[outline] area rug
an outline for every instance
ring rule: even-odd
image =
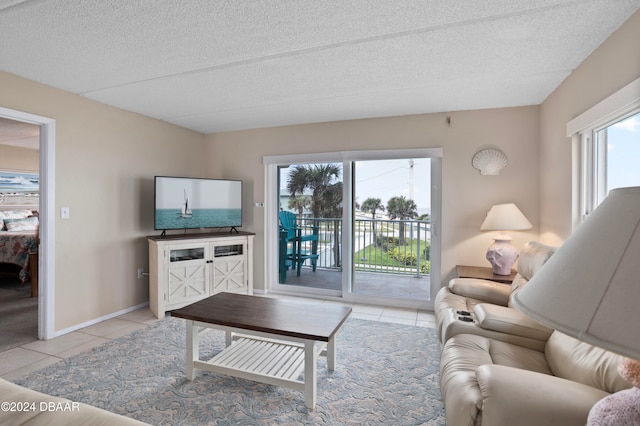
[[[354,319],[348,319],[336,336],[337,363],[335,372],[328,372],[325,357],[318,360],[317,405],[314,411],[306,409],[302,392],[198,370],[195,380],[189,382],[185,377],[185,322],[179,319],[167,318],[150,326],[45,368],[14,382],[35,390],[89,404],[155,425],[272,425],[276,424],[335,425],[444,425],[445,421],[439,388],[439,343],[434,329]],[[201,336],[201,359],[208,359],[224,347],[224,334],[214,330]]]

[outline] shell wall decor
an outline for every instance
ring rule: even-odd
[[[472,164],[474,168],[479,170],[481,175],[498,175],[499,173],[508,163],[506,155],[499,149],[492,148],[490,149],[484,149],[476,153],[473,157]]]

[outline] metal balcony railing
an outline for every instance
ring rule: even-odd
[[[362,271],[409,275],[421,276],[430,274],[430,245],[431,235],[430,224],[424,221],[408,220],[356,219],[354,225],[353,245],[354,249],[354,266],[356,271]],[[310,232],[312,226],[319,226],[318,259],[317,267],[327,269],[342,269],[342,233],[342,219],[332,218],[298,218],[299,224]],[[310,250],[312,246],[308,243],[308,247],[303,245],[303,250]]]

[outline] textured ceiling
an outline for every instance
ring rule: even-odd
[[[413,0],[255,0],[251,1],[203,0],[180,1],[170,0],[0,0],[0,69],[101,102],[206,133],[293,124],[459,110],[540,104],[563,79],[640,7],[640,0]]]

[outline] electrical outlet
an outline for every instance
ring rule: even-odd
[[[144,274],[144,268],[138,268],[137,271],[137,278],[139,279],[143,278]]]

